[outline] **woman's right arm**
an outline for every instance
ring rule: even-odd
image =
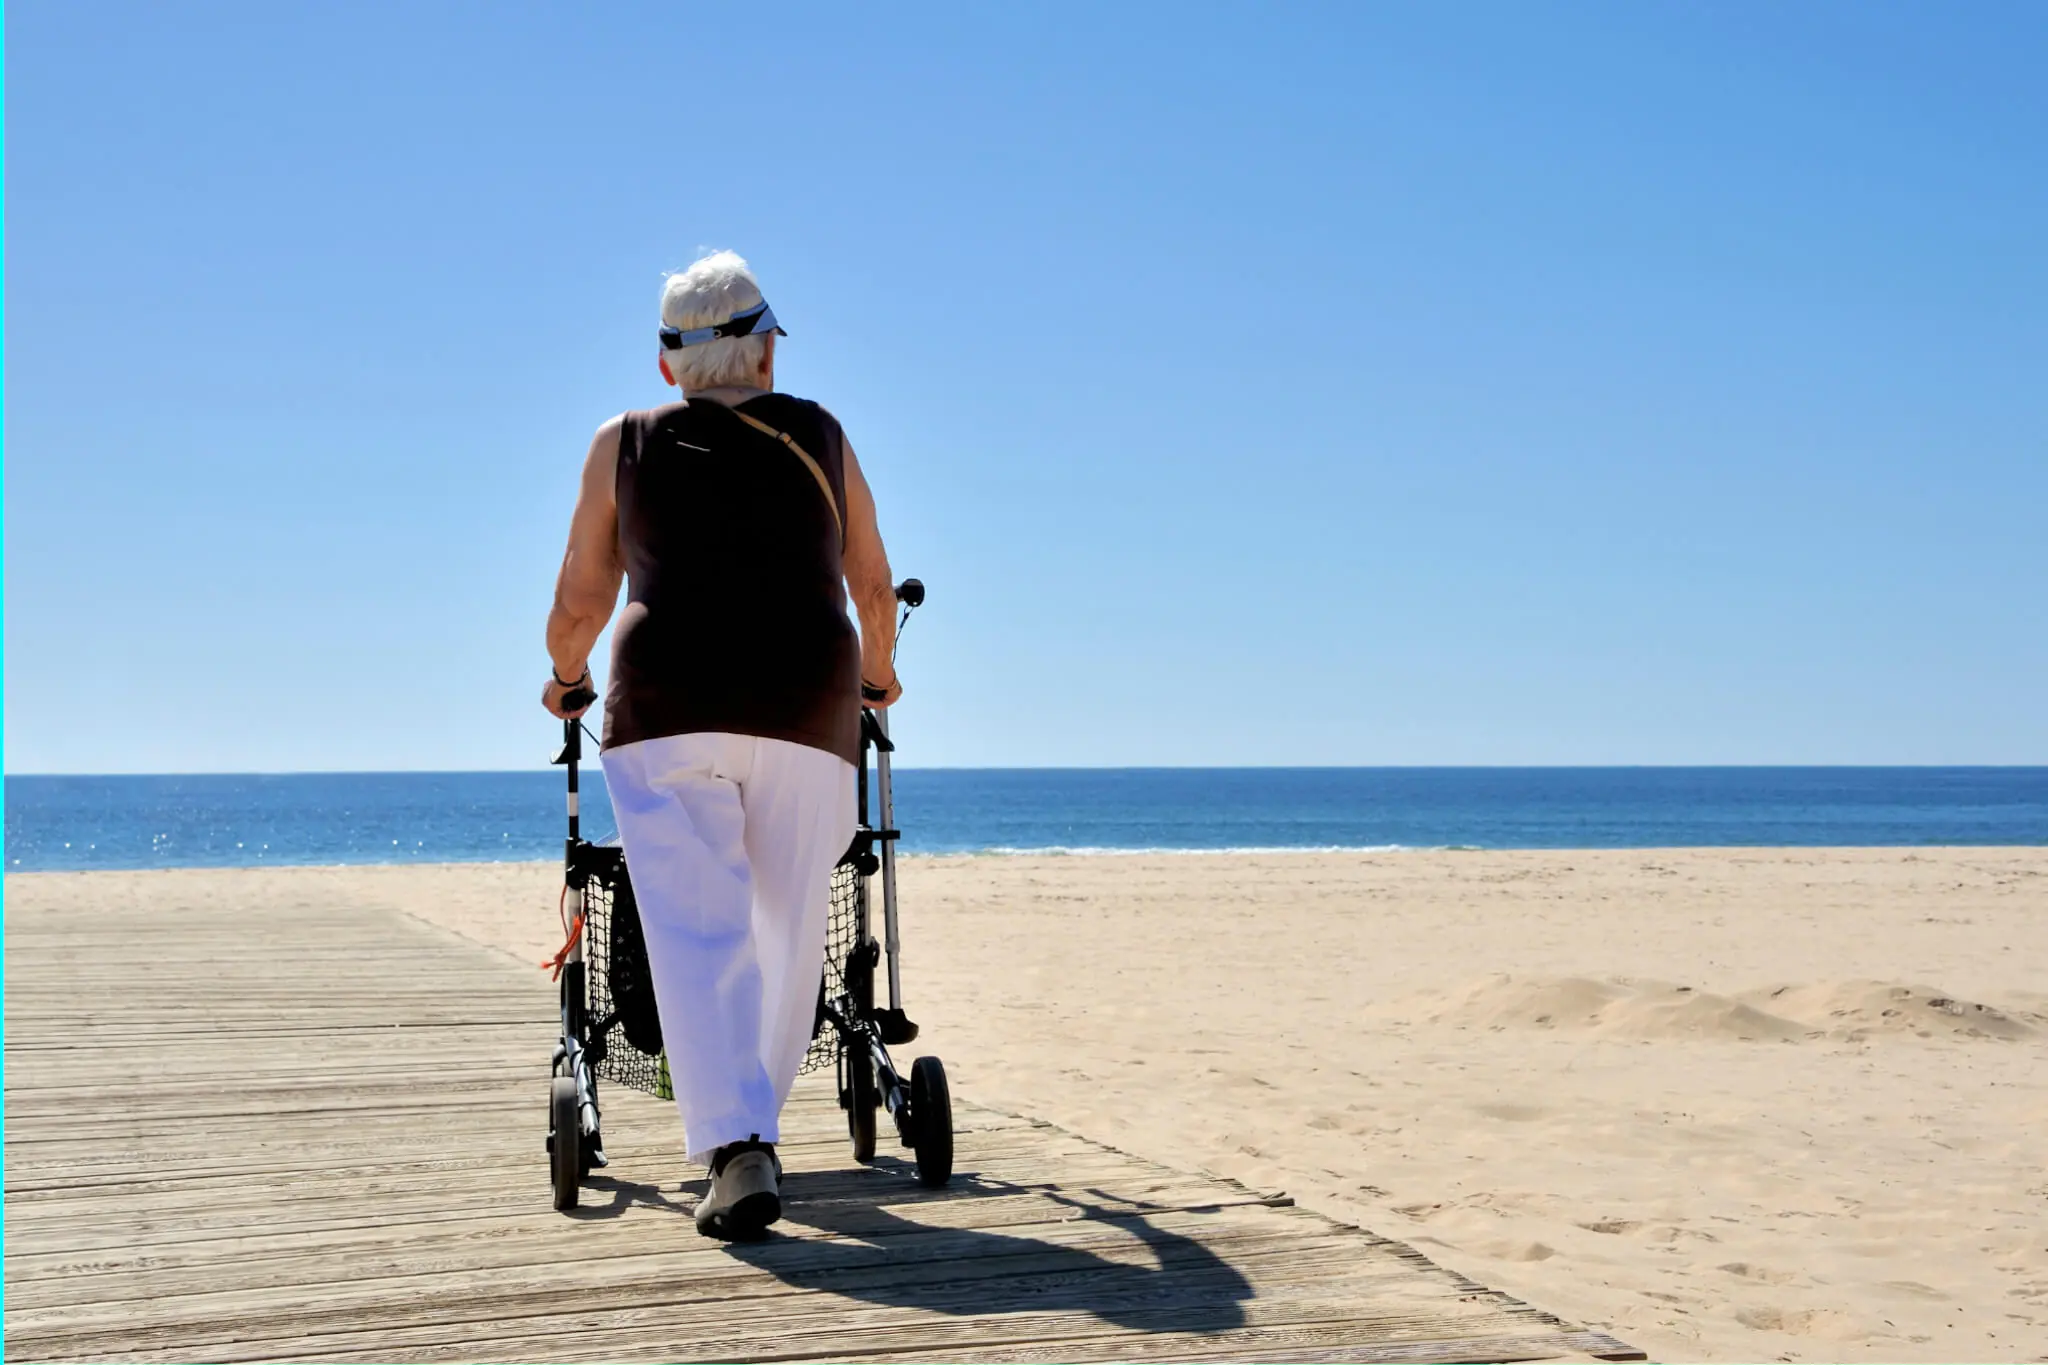
[[[552,713],[563,718],[575,713],[562,708],[561,700],[587,672],[589,652],[611,617],[624,573],[619,554],[615,483],[622,419],[615,418],[598,428],[587,455],[578,497],[545,635],[554,675],[544,688],[543,705]],[[571,679],[571,687],[556,683],[555,678]]]
[[[885,699],[865,704],[886,707],[899,698],[902,690],[893,666],[897,604],[890,566],[880,533],[874,500],[850,443],[843,443],[844,482],[848,504],[843,565],[852,600],[859,618],[862,647],[862,682],[884,690]]]

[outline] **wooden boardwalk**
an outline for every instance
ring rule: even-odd
[[[6,889],[5,1122],[5,1356],[11,1360],[1191,1360],[1472,1361],[1639,1354],[1433,1265],[1415,1251],[1215,1179],[1178,1173],[1032,1121],[957,1102],[959,1175],[946,1191],[921,1190],[899,1158],[853,1167],[828,1087],[802,1087],[788,1122],[786,1219],[770,1242],[732,1248],[697,1237],[687,1211],[702,1185],[681,1159],[679,1126],[669,1105],[610,1089],[605,1096],[610,1169],[593,1175],[574,1214],[551,1212],[543,1142],[552,991],[543,976],[402,915],[341,905],[231,906],[202,904],[187,882],[144,873],[126,879],[9,877]]]

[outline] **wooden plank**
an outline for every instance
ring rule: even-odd
[[[321,901],[315,872],[288,913],[180,899],[152,905],[146,877],[95,899],[93,878],[8,881],[6,1352],[11,1359],[262,1359],[1511,1360],[1566,1353],[1631,1358],[1628,1349],[1435,1266],[1411,1248],[1294,1209],[1284,1197],[1163,1168],[1034,1121],[958,1103],[959,1177],[947,1191],[922,1190],[900,1156],[853,1168],[829,1083],[801,1085],[784,1119],[787,1219],[769,1242],[733,1248],[697,1237],[686,1213],[703,1182],[685,1167],[672,1106],[607,1090],[605,1126],[615,1166],[590,1180],[585,1206],[566,1218],[549,1210],[540,1136],[552,998],[541,975],[394,914]]]
[[[712,1303],[698,1313],[682,1289],[659,1301],[485,1320],[447,1322],[416,1317],[411,1325],[371,1323],[306,1336],[251,1339],[239,1323],[232,1339],[201,1344],[204,1359],[343,1358],[397,1348],[409,1359],[465,1359],[508,1355],[515,1359],[602,1358],[633,1353],[658,1340],[660,1354],[678,1359],[738,1360],[846,1353],[850,1342],[875,1355],[909,1351],[960,1353],[990,1344],[1061,1343],[1078,1358],[1096,1357],[1111,1343],[1134,1335],[1176,1334],[1182,1351],[1204,1338],[1254,1332],[1271,1348],[1307,1333],[1337,1340],[1387,1342],[1428,1340],[1443,1327],[1447,1313],[1437,1305],[1385,1307],[1346,1301],[1315,1302],[1301,1295],[1242,1298],[1242,1289],[1214,1274],[1181,1270],[1170,1285],[1070,1277],[1052,1283],[1048,1307],[995,1306],[986,1296],[949,1304],[891,1291],[886,1298],[851,1302],[816,1294],[775,1305]],[[1546,1316],[1527,1308],[1469,1304],[1456,1318],[1472,1337],[1556,1331]],[[117,1348],[125,1353],[162,1353],[147,1338],[129,1337]],[[68,1346],[30,1338],[31,1349]]]
[[[513,1272],[554,1270],[561,1258],[561,1238],[531,1225],[484,1234],[467,1221],[434,1238],[362,1239],[349,1245],[172,1262],[171,1258],[151,1258],[147,1265],[115,1266],[73,1260],[60,1267],[68,1272],[17,1281],[9,1290],[20,1325],[31,1326],[30,1310],[55,1309],[66,1328],[85,1321],[85,1310],[126,1302],[158,1301],[217,1290],[229,1265],[235,1285],[257,1291],[305,1290],[307,1286],[490,1271],[492,1284],[509,1282]],[[735,1276],[761,1294],[757,1276],[730,1257],[706,1248],[691,1228],[679,1227],[664,1236],[649,1238],[630,1256],[611,1251],[580,1258],[583,1264],[602,1265],[608,1277],[687,1274],[694,1293],[708,1296],[720,1281]],[[1267,1273],[1270,1259],[1283,1258],[1283,1271],[1318,1256],[1342,1263],[1346,1279],[1399,1277],[1410,1273],[1404,1265],[1355,1259],[1349,1244],[1321,1242],[1314,1234],[1278,1231],[1263,1237],[1236,1236],[1226,1239],[1232,1262],[1254,1280]],[[1025,1261],[1038,1256],[1068,1257],[1079,1247],[1032,1236],[1033,1248],[1014,1248],[1008,1256],[980,1255],[946,1269],[950,1282],[1022,1274]],[[957,1253],[958,1243],[940,1244],[921,1255],[908,1255],[893,1245],[883,1274],[900,1275],[907,1267]],[[568,1281],[546,1274],[548,1285],[565,1285]]]
[[[155,1262],[180,1254],[202,1257],[213,1244],[230,1243],[238,1253],[252,1253],[275,1238],[290,1239],[289,1245],[332,1246],[361,1231],[458,1219],[520,1218],[547,1193],[545,1182],[536,1181],[496,1199],[439,1204],[424,1199],[401,1206],[379,1199],[375,1214],[362,1213],[359,1206],[317,1214],[282,1212],[257,1222],[247,1217],[199,1220],[173,1217],[132,1221],[124,1237],[85,1227],[72,1230],[50,1229],[8,1251],[27,1267],[37,1253],[100,1261],[122,1251],[146,1254]],[[945,1202],[923,1213],[921,1222],[906,1230],[893,1212],[857,1208],[826,1232],[793,1218],[782,1235],[791,1240],[855,1237],[884,1231],[908,1236],[917,1228],[935,1230],[963,1226],[990,1229],[1110,1220],[1115,1214],[1095,1219],[1078,1219],[1065,1209],[1019,1198],[996,1206],[971,1207]],[[1238,1207],[1205,1190],[1200,1204],[1164,1202],[1138,1216],[1161,1218],[1185,1212],[1212,1212]],[[684,1196],[666,1204],[667,1212],[676,1213],[693,1207],[693,1200]],[[582,1221],[596,1221],[616,1212],[593,1206]],[[605,1182],[593,1181],[593,1195],[608,1192]],[[1266,1205],[1247,1196],[1243,1204],[1258,1208]],[[267,1229],[263,1236],[250,1235],[252,1225]],[[792,1188],[792,1201],[804,1198],[799,1188]]]
[[[1289,1333],[1286,1345],[1276,1343],[1270,1333],[1225,1333],[1193,1342],[1178,1339],[1139,1341],[1120,1360],[1145,1361],[1341,1362],[1430,1365],[1441,1362],[1517,1362],[1581,1355],[1612,1361],[1642,1361],[1646,1355],[1606,1335],[1581,1331],[1374,1344],[1345,1339],[1340,1331],[1312,1330]],[[1055,1346],[1025,1345],[976,1351],[976,1361],[1055,1365],[1074,1357]],[[835,1355],[828,1358],[849,1362],[948,1361],[958,1356],[911,1351],[886,1354]]]

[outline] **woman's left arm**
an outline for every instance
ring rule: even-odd
[[[843,568],[860,623],[863,685],[881,690],[881,697],[865,704],[886,708],[901,696],[902,689],[893,664],[897,603],[887,555],[881,538],[874,499],[850,443],[843,443],[843,465],[847,504]]]
[[[597,429],[588,453],[545,636],[554,674],[543,689],[543,705],[555,716],[567,718],[586,709],[566,710],[561,699],[587,677],[589,652],[611,617],[624,573],[619,554],[615,481],[622,419],[616,417]]]

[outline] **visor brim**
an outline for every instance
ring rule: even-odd
[[[723,322],[709,326],[685,330],[665,325],[659,329],[658,336],[663,349],[676,350],[725,338],[749,336],[772,332],[779,336],[787,336],[786,332],[779,324],[771,308],[765,301],[755,307],[744,310]]]

